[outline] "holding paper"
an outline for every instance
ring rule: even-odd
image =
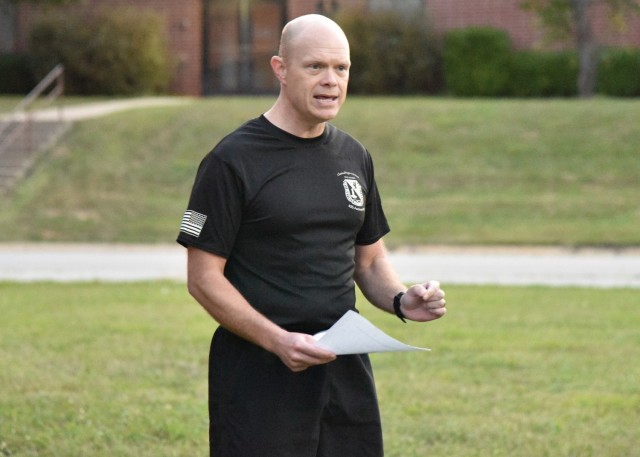
[[[346,96],[351,65],[349,41],[339,25],[324,15],[310,14],[297,17],[283,27],[278,53],[270,58],[270,66],[281,87],[277,99],[267,111],[226,134],[200,163],[177,240],[188,249],[188,291],[219,324],[209,351],[209,426],[210,455],[220,457],[271,456],[380,457],[384,455],[381,421],[369,352],[420,350],[390,338],[356,313],[349,312],[316,340],[303,330],[329,327],[343,311],[356,309],[356,286],[370,304],[404,321],[426,322],[441,318],[446,312],[445,294],[438,281],[430,280],[407,287],[393,269],[382,239],[390,230],[376,183],[372,156],[362,143],[330,122],[339,112]],[[420,179],[426,184],[444,179],[437,168],[425,170]]]
[[[378,328],[358,313],[350,310],[346,313],[328,330],[314,335],[318,345],[324,348],[332,351],[337,355],[356,354],[380,352],[407,351],[430,351],[431,349],[418,347],[407,345],[391,337]]]

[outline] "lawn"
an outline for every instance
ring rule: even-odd
[[[21,97],[15,96],[2,95],[0,98],[0,114],[5,114],[9,113],[19,104],[22,99]]]
[[[466,100],[414,97],[354,97],[348,100],[335,123],[361,140],[374,157],[378,182],[392,230],[386,241],[392,246],[408,244],[478,244],[594,246],[640,246],[640,112],[640,101],[597,98],[589,100]],[[134,110],[76,124],[72,132],[39,165],[28,181],[0,202],[0,241],[170,242],[174,239],[200,159],[218,140],[242,122],[267,110],[274,97],[218,97],[195,100],[188,105]]]
[[[404,324],[392,316],[374,310],[360,298],[363,313],[386,332],[411,344],[433,348],[431,353],[372,354],[382,412],[388,457],[585,456],[626,457],[637,454],[640,401],[640,332],[640,318],[636,290],[521,287],[454,287],[448,288],[449,315],[431,324]],[[170,282],[115,284],[0,283],[0,367],[0,455],[27,457],[94,457],[206,456],[206,358],[213,323],[186,293],[184,285]]]

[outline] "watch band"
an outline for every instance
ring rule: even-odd
[[[399,319],[406,323],[405,317],[401,309],[401,299],[405,292],[400,292],[394,297],[393,302],[393,308],[396,315]]]

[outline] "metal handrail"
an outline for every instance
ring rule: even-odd
[[[45,97],[47,104],[51,103],[64,93],[64,68],[62,64],[58,64],[38,83],[12,111],[11,113],[2,119],[2,124],[0,124],[0,156],[27,127],[28,127],[32,120],[31,112],[27,109],[48,89],[55,83],[55,84]],[[63,110],[59,107],[59,122],[64,121]]]

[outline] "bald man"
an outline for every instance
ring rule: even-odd
[[[406,288],[389,264],[382,238],[389,230],[376,185],[371,155],[359,142],[327,122],[336,117],[346,97],[350,66],[349,42],[338,24],[321,15],[306,15],[293,20],[284,27],[278,55],[271,58],[271,67],[280,84],[280,94],[270,110],[223,138],[200,164],[177,241],[188,249],[188,291],[219,324],[212,339],[209,362],[210,453],[216,457],[377,457],[383,455],[381,424],[371,366],[367,354],[339,356],[316,345],[312,335],[329,327],[349,310],[355,310],[355,284],[372,304],[400,318],[423,322],[439,318],[446,313],[444,294],[436,280]]]

